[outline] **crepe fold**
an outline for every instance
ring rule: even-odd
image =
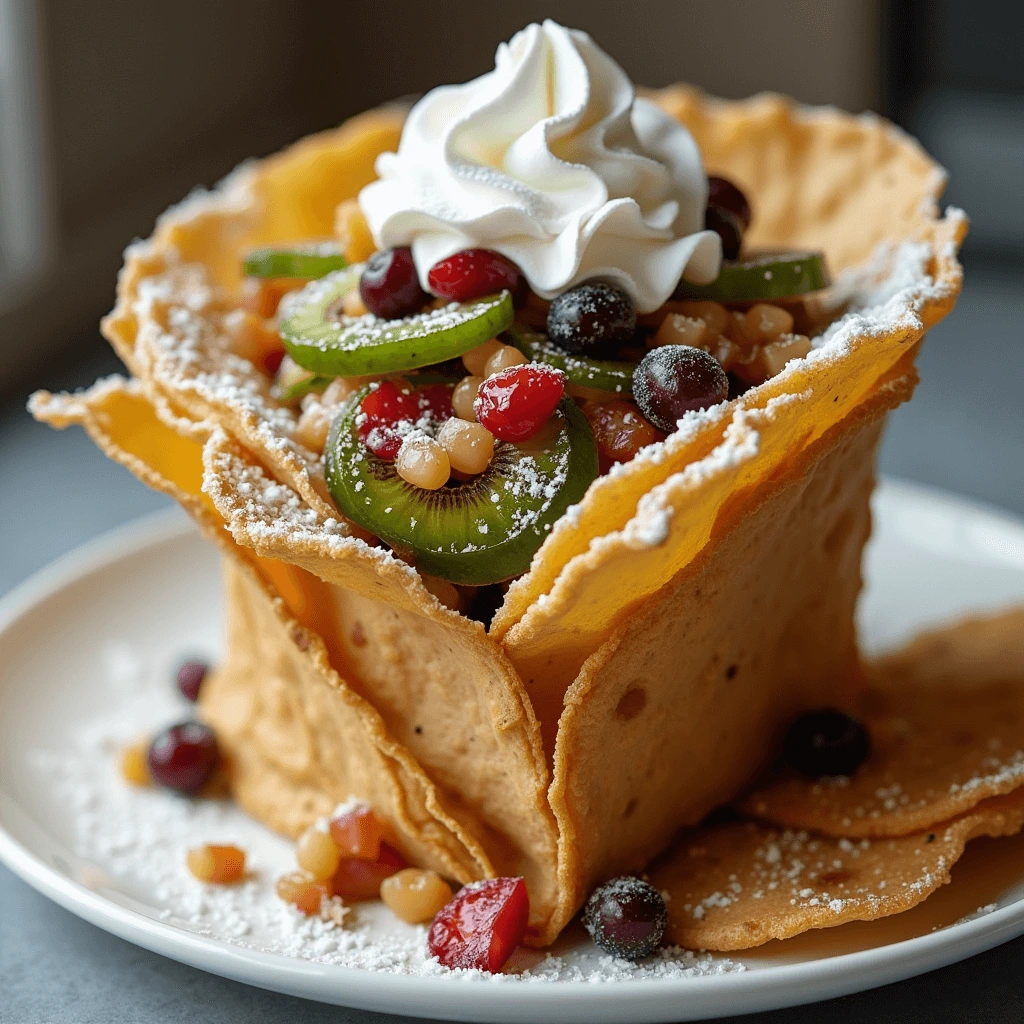
[[[133,377],[103,381],[82,395],[34,395],[34,415],[58,427],[80,422],[110,456],[181,502],[225,554],[229,633],[223,662],[203,697],[203,711],[233,754],[235,794],[244,808],[291,836],[349,794],[366,799],[388,818],[409,857],[461,881],[497,873],[524,875],[531,895],[530,942],[547,945],[565,925],[597,880],[641,867],[681,828],[735,795],[764,765],[783,725],[797,710],[858,691],[861,676],[853,624],[876,449],[887,411],[910,396],[916,381],[913,360],[923,333],[952,307],[962,282],[956,251],[967,227],[963,215],[936,211],[943,175],[915,143],[877,119],[799,108],[775,96],[724,104],[679,87],[655,97],[692,128],[710,170],[729,174],[748,191],[757,215],[751,243],[823,248],[840,279],[832,299],[849,309],[806,358],[729,404],[687,418],[678,432],[598,481],[550,533],[525,576],[513,584],[489,631],[438,603],[415,569],[367,540],[332,506],[319,457],[297,441],[295,412],[273,400],[265,377],[231,351],[225,320],[237,305],[244,249],[330,236],[336,207],[372,179],[375,156],[398,145],[402,112],[377,110],[237,171],[213,192],[194,195],[161,218],[152,237],[128,248],[115,308],[102,327]]]

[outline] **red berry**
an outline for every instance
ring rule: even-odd
[[[450,968],[476,969],[496,973],[524,938],[529,917],[529,900],[525,884],[521,878],[503,877],[467,885],[435,917],[428,936],[428,948],[431,955],[438,957],[441,964]]]
[[[354,902],[379,899],[381,881],[406,867],[407,863],[400,853],[386,843],[381,843],[376,860],[348,857],[342,857],[333,879],[333,891],[335,895]]]
[[[410,247],[398,247],[376,252],[367,260],[360,279],[360,294],[368,310],[380,318],[393,319],[404,317],[416,312],[427,302],[429,297],[421,289]]]
[[[437,423],[441,423],[453,417],[452,394],[455,386],[442,383],[423,386],[415,391],[415,397],[421,414],[426,413]]]
[[[676,430],[678,420],[688,412],[709,408],[727,399],[729,386],[728,377],[715,358],[703,350],[688,346],[666,345],[652,349],[639,363],[633,374],[633,392],[635,400],[646,418],[655,426],[669,433]]]
[[[369,428],[365,433],[360,433],[367,448],[384,461],[394,462],[403,442],[402,436],[390,426],[376,425]]]
[[[483,248],[474,248],[461,251],[435,264],[428,273],[428,286],[435,295],[454,301],[464,302],[506,289],[515,295],[522,283],[522,276],[518,267],[499,253]]]
[[[749,227],[751,219],[751,210],[747,199],[743,192],[732,182],[725,178],[711,175],[708,179],[709,190],[708,205],[715,206],[728,211],[736,217],[744,231]]]
[[[166,729],[153,740],[148,752],[148,764],[152,778],[160,785],[191,795],[198,793],[217,767],[220,757],[215,735],[208,726],[197,722],[185,722]]]
[[[369,449],[381,458],[390,461],[394,461],[403,440],[395,428],[402,421],[415,422],[420,418],[421,412],[416,398],[408,387],[391,381],[383,381],[364,397],[360,405],[362,417],[357,420],[360,437]]]
[[[514,443],[525,441],[538,432],[556,408],[564,392],[564,377],[561,371],[538,364],[523,364],[510,367],[486,379],[480,386],[474,406],[478,421],[499,439]]]
[[[205,662],[198,660],[189,660],[182,663],[178,670],[176,677],[176,685],[181,694],[190,701],[194,702],[198,700],[200,689],[208,670],[208,666]]]

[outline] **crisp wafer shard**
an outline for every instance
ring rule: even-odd
[[[849,840],[818,836],[801,831],[773,829],[750,821],[709,828],[688,837],[653,874],[652,883],[668,896],[668,941],[687,948],[726,951],[752,948],[773,939],[785,939],[813,929],[881,918],[913,908],[951,879],[951,870],[971,839],[982,836],[1000,837],[1016,834],[1024,824],[1024,793],[986,799],[965,815],[935,825],[931,830],[898,838]]]
[[[904,836],[964,813],[987,798],[1011,792],[1024,785],[1024,608],[993,617],[974,619],[920,636],[906,648],[869,666],[872,688],[863,696],[862,716],[872,738],[872,755],[852,778],[812,780],[789,774],[769,780],[737,805],[746,813],[779,826],[811,830],[834,836],[853,837]]]

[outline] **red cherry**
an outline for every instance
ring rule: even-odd
[[[561,371],[538,364],[523,364],[510,367],[486,379],[480,386],[474,406],[478,421],[499,439],[514,443],[525,441],[538,432],[556,408],[564,392],[564,377]]]
[[[404,317],[418,311],[428,299],[420,286],[410,247],[398,247],[376,252],[368,259],[360,278],[360,294],[368,310],[380,318],[393,319]]]
[[[435,264],[428,273],[428,286],[435,295],[454,301],[464,302],[506,289],[515,295],[522,283],[522,276],[518,267],[499,253],[483,248],[474,248],[461,251]]]
[[[406,867],[407,863],[400,853],[386,843],[381,843],[376,860],[348,857],[342,857],[333,879],[333,891],[335,895],[354,902],[379,899],[381,881]]]
[[[428,936],[428,950],[443,966],[497,972],[524,938],[529,917],[529,900],[525,884],[521,878],[502,877],[467,885],[435,917]]]
[[[215,734],[208,726],[197,722],[185,722],[166,729],[153,740],[148,752],[148,764],[152,778],[160,785],[190,795],[197,795],[219,764],[220,756]]]

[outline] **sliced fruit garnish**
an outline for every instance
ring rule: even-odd
[[[319,279],[330,273],[345,268],[348,264],[337,243],[333,241],[324,241],[289,247],[266,247],[252,250],[244,259],[243,271],[246,276],[265,278],[286,278]]]
[[[703,299],[726,303],[780,299],[808,293],[827,287],[831,283],[822,253],[815,252],[764,252],[743,260],[723,262],[718,279],[707,285],[696,285],[684,280],[678,285],[674,294],[675,299]]]
[[[296,401],[308,394],[323,392],[334,378],[315,374],[299,366],[290,357],[285,356],[278,369],[276,377],[271,389],[272,396],[279,402],[288,403]]]
[[[513,344],[530,360],[563,371],[568,383],[585,388],[625,396],[631,395],[633,376],[637,363],[617,360],[603,360],[570,354],[556,345],[545,335],[514,327],[507,332]]]
[[[570,505],[579,501],[598,472],[596,445],[587,420],[573,401],[564,398],[545,426],[529,440],[518,444],[496,442],[492,461],[483,473],[465,482],[452,482],[434,491],[411,486],[399,476],[394,463],[378,457],[364,443],[357,420],[365,390],[334,422],[325,452],[328,487],[340,511],[391,545],[411,551],[417,566],[425,572],[458,583],[478,585],[502,581],[523,573],[550,529]]]
[[[343,297],[359,284],[361,268],[357,265],[310,284],[286,301],[280,328],[285,347],[296,363],[318,374],[349,377],[391,373],[423,367],[457,357],[510,327],[513,317],[512,298],[507,291],[465,303],[457,303],[394,320],[382,320],[370,314],[351,318],[336,311]]]

